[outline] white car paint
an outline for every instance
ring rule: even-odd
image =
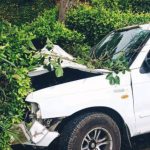
[[[113,86],[109,84],[108,80],[106,80],[106,76],[104,75],[89,78],[71,82],[60,85],[55,86],[40,90],[30,94],[27,98],[26,101],[38,103],[41,111],[42,117],[43,119],[50,118],[55,118],[60,117],[69,116],[81,110],[92,107],[98,107],[98,106],[111,108],[117,111],[124,118],[126,122],[130,122],[128,124],[132,130],[131,130],[135,135],[135,122],[133,110],[133,101],[131,88],[130,84],[131,84],[130,74],[129,72],[124,75],[120,75],[121,77],[121,83],[122,84]],[[130,97],[127,99],[123,99],[120,97],[127,94]],[[129,113],[132,115],[128,116],[128,114]],[[128,111],[126,111],[127,109],[128,107]],[[128,121],[131,120],[133,121]]]
[[[146,73],[144,74],[140,73],[140,68],[144,60],[150,49],[150,39],[149,39],[133,63],[130,68],[132,70],[123,74],[120,73],[120,81],[121,79],[120,85],[110,85],[108,81],[105,74],[94,77],[83,79],[62,84],[36,91],[32,93],[27,96],[26,101],[33,103],[38,103],[41,113],[41,119],[64,117],[68,117],[77,112],[88,108],[97,107],[105,107],[110,108],[116,111],[121,116],[128,127],[131,135],[131,137],[141,134],[145,133],[150,132],[150,99],[149,101],[150,95],[149,91],[150,87],[150,73]],[[62,65],[63,67],[68,66],[70,67],[88,71],[89,69],[86,67],[67,60]],[[141,28],[150,30],[150,24],[141,26]],[[98,69],[97,72],[104,72],[100,69]],[[32,72],[33,77],[37,73]],[[42,67],[41,72],[45,69]],[[104,71],[106,73],[108,71]]]
[[[150,94],[149,90],[150,88],[150,73],[140,73],[140,68],[142,64],[144,59],[150,50],[150,38],[149,40],[140,53],[135,61],[135,64],[137,65],[130,66],[132,67],[134,66],[134,69],[131,70],[131,72],[133,88],[134,101],[135,105],[134,105],[136,121],[137,130],[138,134],[140,134],[150,132],[150,125],[149,127],[150,119],[150,100],[149,102]]]

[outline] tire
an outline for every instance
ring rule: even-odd
[[[81,116],[79,116],[66,124],[64,127],[59,139],[58,145],[58,149],[61,150],[120,150],[121,148],[121,137],[119,129],[117,125],[108,115],[101,113],[88,113]],[[99,149],[98,147],[99,144]],[[90,139],[89,137],[90,135]],[[97,146],[96,144],[97,142]]]

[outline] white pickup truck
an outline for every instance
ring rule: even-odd
[[[52,144],[56,144],[55,150],[121,150],[122,141],[126,138],[129,144],[131,138],[138,135],[150,132],[150,54],[150,24],[146,24],[144,25],[129,27],[114,31],[109,34],[99,43],[94,48],[94,53],[98,58],[103,51],[113,50],[112,56],[112,59],[116,59],[119,53],[117,52],[124,50],[126,58],[129,63],[130,71],[124,74],[120,73],[120,85],[110,85],[108,80],[106,80],[106,76],[109,71],[101,69],[92,70],[83,65],[82,65],[69,61],[74,58],[61,49],[57,46],[54,46],[54,51],[60,55],[70,58],[63,61],[62,66],[64,69],[64,77],[56,78],[53,72],[49,72],[41,67],[29,74],[31,76],[33,87],[37,90],[27,96],[26,101],[30,103],[32,107],[32,111],[30,116],[32,116],[33,124],[29,131],[24,130],[26,136],[30,142],[25,143],[32,145],[46,147]]]

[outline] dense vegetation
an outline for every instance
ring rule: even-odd
[[[3,18],[14,24],[20,25],[26,22],[30,22],[45,10],[47,10],[50,8],[54,7],[54,6],[58,0],[1,0],[0,3],[0,18]],[[130,9],[133,12],[137,13],[146,12],[150,12],[150,1],[148,0],[106,0],[80,0],[83,2],[90,2],[91,5],[97,5],[98,7],[102,5],[107,8],[112,9],[117,9],[115,8],[125,11],[125,12]]]
[[[29,33],[30,34],[26,34],[25,31],[12,26],[9,24],[4,24],[1,26],[0,51],[0,65],[1,63],[0,70],[0,116],[1,114],[0,121],[0,149],[9,149],[9,141],[12,135],[11,132],[10,128],[13,124],[18,123],[21,121],[25,107],[24,101],[23,100],[27,94],[31,91],[30,84],[30,80],[28,76],[27,75],[28,71],[28,67],[32,66],[32,65],[34,61],[32,57],[33,54],[30,52],[29,43],[33,37],[33,35]]]
[[[53,7],[54,3],[53,0],[1,0],[0,3],[0,18],[2,18],[14,24],[18,25],[22,24],[26,22],[30,22],[35,18],[42,12],[45,10],[50,8]]]
[[[32,91],[30,80],[28,73],[32,68],[39,64],[43,63],[43,59],[41,57],[37,57],[36,52],[45,45],[48,38],[54,43],[59,45],[74,56],[78,57],[78,61],[92,66],[92,60],[89,64],[89,59],[87,55],[89,53],[89,49],[102,39],[106,34],[112,30],[129,25],[146,23],[150,21],[149,6],[148,8],[149,1],[127,0],[123,1],[119,0],[106,0],[108,1],[90,0],[86,3],[82,3],[69,9],[66,16],[65,24],[58,22],[58,10],[52,2],[47,0],[43,1],[39,0],[35,1],[12,0],[2,1],[0,7],[2,11],[0,15],[2,19],[10,22],[13,24],[3,21],[0,22],[0,65],[0,116],[0,149],[5,150],[9,150],[10,140],[14,134],[11,130],[11,126],[20,122],[23,118],[23,112],[26,107],[24,100],[28,93]],[[97,64],[99,67],[104,66],[108,68],[112,68],[116,70],[127,70],[126,64],[121,57],[117,62],[112,62],[108,61],[105,63],[101,63]],[[57,62],[56,68],[56,74],[59,76],[62,71],[59,66],[59,62]],[[49,39],[46,45],[50,46]],[[140,2],[142,6],[138,5]],[[38,48],[36,50],[34,45]],[[40,13],[40,16],[36,16]],[[118,79],[116,76],[117,81],[118,83]]]
[[[141,24],[147,22],[149,22],[150,18],[150,17],[149,13],[134,13],[129,9],[125,11],[127,12],[121,11],[120,7],[119,9],[119,4],[113,4],[114,8],[108,9],[104,4],[98,3],[101,1],[97,1],[95,0],[91,5],[85,4],[84,4],[72,9],[69,10],[67,14],[66,25],[69,29],[78,31],[78,32],[83,34],[86,38],[86,43],[87,41],[88,45],[92,46],[98,43],[106,34],[115,29],[120,28],[131,25],[137,24]],[[110,3],[112,4],[111,0]]]

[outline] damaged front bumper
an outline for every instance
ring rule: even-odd
[[[37,146],[46,147],[50,145],[54,139],[56,139],[59,135],[59,133],[54,131],[49,131],[47,128],[37,121],[34,121],[33,125],[31,126],[30,130],[27,129],[24,123],[19,124],[18,127],[21,132],[20,134],[24,134],[20,136],[24,136],[24,138],[23,143],[21,144],[30,145]],[[15,141],[14,143],[16,144]],[[21,143],[21,140],[20,141]]]

